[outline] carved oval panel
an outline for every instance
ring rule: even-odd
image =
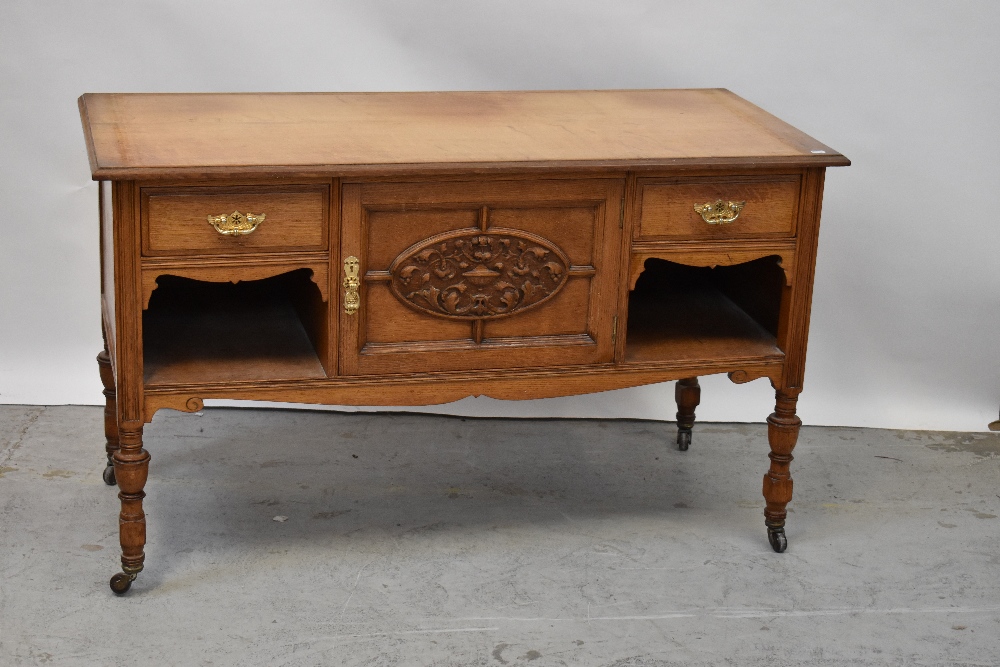
[[[411,246],[397,257],[390,266],[392,292],[407,305],[424,312],[443,317],[471,320],[506,317],[538,306],[550,299],[564,286],[568,278],[569,259],[554,243],[537,235],[513,229],[493,228],[486,232],[468,229],[443,233]]]

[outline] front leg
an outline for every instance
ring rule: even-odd
[[[677,442],[679,450],[684,451],[688,450],[692,437],[692,431],[695,420],[695,410],[700,402],[700,387],[697,377],[678,380],[675,386],[675,399],[678,410],[676,417],[678,429]]]
[[[105,483],[112,487],[116,484],[113,455],[119,448],[118,419],[115,382],[107,347],[96,357],[99,367],[100,377],[104,388],[102,393],[105,397],[104,426],[106,441],[106,451],[107,463],[102,476]]]
[[[142,437],[143,426],[141,422],[123,422],[120,426],[120,447],[113,455],[115,474],[120,491],[118,495],[121,502],[121,507],[119,524],[120,533],[122,572],[113,576],[109,584],[115,593],[122,594],[129,590],[132,582],[143,568],[146,537],[146,526],[142,503],[145,494],[143,489],[147,479],[150,456],[143,448]]]
[[[776,389],[776,403],[775,412],[768,417],[768,438],[771,451],[769,455],[771,463],[768,471],[763,478],[763,494],[766,501],[765,518],[769,542],[775,551],[781,553],[787,548],[787,540],[784,530],[785,520],[787,515],[786,508],[792,497],[793,483],[789,470],[790,463],[793,459],[792,452],[796,444],[801,421],[795,413],[799,389]]]

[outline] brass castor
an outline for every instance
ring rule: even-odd
[[[678,432],[677,439],[678,449],[681,451],[688,451],[692,438],[692,433],[691,429],[685,429],[681,428]]]
[[[105,483],[110,486],[116,486],[116,478],[114,469],[113,465],[109,464],[104,470],[102,474],[103,479]]]
[[[111,588],[114,593],[121,595],[127,592],[130,588],[132,583],[137,577],[138,573],[142,571],[143,567],[141,564],[137,565],[122,565],[122,571],[114,575],[109,582]]]
[[[769,542],[775,552],[780,553],[784,552],[787,547],[787,539],[783,527],[769,527],[767,528]]]
[[[136,579],[137,573],[128,574],[123,572],[121,572],[114,575],[109,582],[111,590],[118,595],[122,595],[130,589],[132,582]]]

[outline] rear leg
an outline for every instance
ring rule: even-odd
[[[106,443],[106,452],[107,464],[102,476],[106,484],[112,486],[116,485],[116,479],[112,456],[119,448],[119,435],[117,419],[116,391],[113,373],[109,356],[106,348],[97,357],[101,380],[104,387],[103,393],[106,400],[104,414],[104,420]]]
[[[678,410],[676,417],[678,429],[677,442],[679,450],[684,451],[688,450],[692,437],[692,430],[695,420],[695,408],[700,404],[700,387],[697,377],[678,380],[675,387],[675,398]]]

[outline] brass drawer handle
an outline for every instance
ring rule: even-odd
[[[232,214],[226,215],[208,216],[207,220],[220,234],[228,236],[236,236],[247,235],[255,231],[260,224],[265,220],[265,214],[253,214],[249,213],[245,215],[235,210]]]
[[[709,224],[729,224],[736,220],[747,202],[743,201],[736,202],[732,201],[724,201],[719,199],[712,203],[699,204],[694,205],[695,212],[699,213],[704,221]]]
[[[345,275],[343,285],[345,290],[343,304],[345,313],[349,315],[354,314],[360,308],[360,298],[359,291],[360,285],[359,270],[360,264],[358,258],[353,256],[348,256],[344,261],[344,271]]]

